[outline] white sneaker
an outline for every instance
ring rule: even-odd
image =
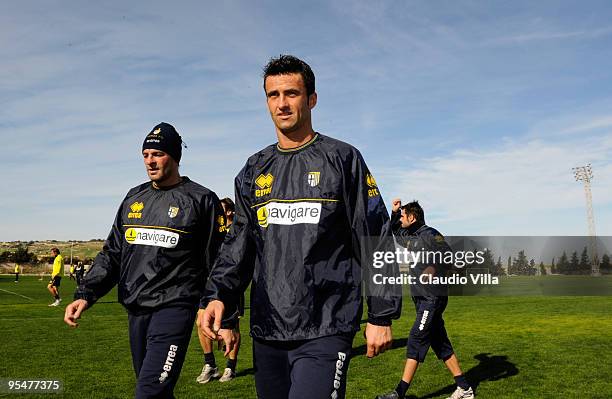
[[[51,307],[54,307],[59,306],[61,300],[55,300],[55,301],[47,306]]]
[[[212,378],[216,378],[220,376],[219,372],[217,367],[212,368],[209,364],[205,364],[203,368],[201,373],[196,379],[197,382],[203,384],[208,383]]]
[[[221,382],[227,382],[232,380],[236,375],[234,371],[230,368],[225,368],[224,372],[220,379],[218,380]]]
[[[446,399],[474,399],[474,395],[473,391],[471,387],[469,389],[465,390],[459,387],[458,386],[451,396]]]

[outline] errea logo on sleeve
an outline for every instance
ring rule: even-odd
[[[373,176],[369,173],[366,176],[366,185],[369,187],[368,192],[368,197],[374,197],[380,195],[380,193],[378,189],[376,181]]]
[[[225,217],[222,215],[218,215],[216,219],[217,227],[219,232],[224,233],[222,232],[227,232],[227,227],[225,224]]]
[[[131,227],[126,230],[124,235],[127,242],[132,245],[144,245],[161,247],[166,248],[175,248],[179,241],[179,234],[177,233],[159,229],[135,227],[137,228]]]
[[[256,186],[260,188],[255,190],[255,197],[259,197],[270,194],[272,190],[272,186],[274,181],[274,178],[272,174],[269,173],[265,175],[261,174],[255,179]]]
[[[128,218],[140,219],[142,217],[142,213],[141,213],[144,208],[144,204],[145,203],[136,201],[130,205],[130,211],[132,211],[128,213]]]

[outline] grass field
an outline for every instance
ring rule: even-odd
[[[612,394],[611,370],[612,360],[612,297],[529,296],[451,297],[445,316],[447,328],[468,379],[477,387],[477,396],[483,398],[610,398]],[[0,378],[25,379],[61,379],[64,385],[63,398],[128,398],[133,396],[134,377],[129,350],[126,313],[117,302],[115,290],[86,313],[78,329],[71,329],[62,322],[64,307],[48,308],[51,299],[45,288],[47,280],[39,281],[37,277],[22,277],[20,283],[13,283],[12,276],[0,276]],[[374,359],[366,359],[363,338],[359,333],[354,342],[355,355],[350,364],[347,398],[372,398],[378,393],[392,389],[399,379],[404,361],[406,338],[415,313],[410,302],[406,300],[402,319],[394,323],[394,349]],[[195,377],[200,373],[202,354],[194,332],[180,381],[175,391],[178,398],[255,398],[250,339],[247,334],[248,305],[242,328],[243,340],[237,371],[239,377],[228,383],[211,382],[205,385],[196,384]],[[452,379],[431,351],[420,369],[410,389],[415,398],[445,398],[453,391]],[[75,283],[63,278],[61,289],[65,304],[71,299]],[[217,352],[217,363],[223,365],[222,355]],[[540,287],[542,278],[531,283]],[[22,394],[17,397],[37,397]]]

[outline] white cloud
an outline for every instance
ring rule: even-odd
[[[554,12],[542,20],[531,16],[552,8],[548,5],[511,8],[463,2],[438,8],[424,3],[321,2],[283,5],[224,2],[214,5],[192,1],[177,5],[151,0],[146,7],[128,2],[76,3],[69,7],[59,2],[13,3],[0,16],[0,46],[4,49],[0,83],[0,127],[5,151],[0,161],[8,190],[0,198],[0,207],[10,210],[0,223],[0,239],[71,238],[103,236],[123,193],[145,178],[138,151],[144,133],[161,119],[175,124],[188,143],[181,171],[224,196],[231,191],[233,178],[248,155],[275,140],[261,89],[261,66],[270,56],[288,51],[308,60],[316,71],[319,102],[314,115],[315,128],[359,146],[379,178],[385,193],[431,200],[430,220],[446,224],[449,230],[492,231],[501,217],[514,217],[504,225],[518,231],[522,222],[510,210],[546,209],[548,220],[540,224],[542,229],[574,231],[585,222],[557,217],[572,205],[583,220],[584,201],[580,185],[572,180],[571,167],[592,161],[595,171],[593,194],[598,207],[609,194],[609,136],[584,142],[576,138],[594,130],[601,133],[612,126],[607,106],[610,64],[607,55],[609,9],[599,8],[595,19],[575,27],[590,12],[579,5],[567,10],[569,20]],[[381,170],[402,158],[408,148],[407,164],[420,166],[401,175],[402,184],[396,184],[397,170]],[[598,101],[600,108],[589,117],[575,109]],[[522,46],[482,47],[483,40],[491,39]],[[596,218],[612,217],[606,209],[596,208]],[[568,115],[547,121],[549,115]],[[514,132],[530,132],[521,139]]]
[[[567,134],[580,133],[595,130],[595,129],[610,128],[612,127],[612,115],[608,116],[603,116],[598,118],[583,122],[579,124],[561,129],[558,133],[561,134]]]
[[[574,222],[563,225],[558,218],[566,211],[582,217],[585,201],[582,185],[574,181],[571,167],[593,163],[595,178],[592,184],[594,207],[609,208],[612,202],[612,136],[579,140],[553,141],[535,140],[524,141],[513,139],[480,149],[458,150],[446,156],[419,160],[417,169],[396,173],[394,182],[398,195],[407,201],[417,197],[431,216],[432,225],[441,225],[449,234],[464,235],[470,234],[525,235],[541,234],[558,235],[585,234],[580,223],[578,230]],[[598,220],[600,234],[611,234],[610,221]],[[609,218],[606,213],[602,212],[599,216]]]
[[[486,45],[524,44],[528,42],[543,41],[567,39],[594,39],[612,34],[612,27],[602,27],[600,28],[584,30],[564,31],[535,31],[527,33],[522,33],[494,38],[483,43]]]

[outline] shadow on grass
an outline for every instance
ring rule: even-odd
[[[481,382],[486,381],[495,381],[517,375],[519,371],[515,364],[508,360],[508,356],[502,355],[496,355],[490,356],[490,353],[482,353],[473,357],[481,362],[464,373],[465,377],[476,391]],[[450,395],[456,388],[455,383],[442,388],[425,396],[420,397],[420,399],[428,399],[437,397],[443,395]],[[414,395],[408,398],[416,398]]]
[[[254,375],[254,368],[251,367],[251,368],[246,369],[236,372],[236,377],[240,377],[250,375]]]
[[[351,358],[353,358],[361,355],[365,355],[367,351],[367,347],[366,345],[362,345],[352,349]],[[392,348],[388,350],[401,348],[405,348],[407,344],[407,338],[404,338],[400,339],[394,339],[392,343]]]

